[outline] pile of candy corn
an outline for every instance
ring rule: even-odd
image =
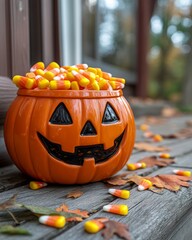
[[[23,89],[35,90],[39,89],[58,90],[116,90],[124,88],[125,83],[125,79],[121,78],[112,77],[112,74],[103,71],[99,68],[88,67],[88,64],[79,64],[71,66],[60,66],[56,62],[52,62],[47,66],[42,62],[38,62],[31,67],[30,71],[25,76],[17,75],[13,76],[13,82],[18,88]]]

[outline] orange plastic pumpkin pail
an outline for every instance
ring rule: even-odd
[[[8,110],[5,122],[4,131],[5,142],[8,152],[16,166],[23,172],[34,178],[48,182],[66,184],[79,184],[97,181],[110,177],[122,168],[126,163],[133,149],[135,134],[135,127],[133,114],[129,105],[123,95],[121,90],[106,91],[84,90],[30,90],[20,89],[16,98]]]

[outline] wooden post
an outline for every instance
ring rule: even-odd
[[[150,20],[154,7],[156,0],[138,0],[138,18],[137,37],[138,41],[137,48],[137,73],[138,80],[137,78],[136,92],[136,96],[143,98],[147,97],[147,93],[148,75],[148,66],[147,57],[149,48],[149,44],[150,24]]]
[[[29,31],[29,27],[28,0],[10,0],[10,15],[11,37],[11,57],[12,67],[11,65],[12,72],[12,76],[16,74],[24,75],[29,69],[30,65],[30,52]]]

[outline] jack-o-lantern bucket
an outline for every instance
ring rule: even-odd
[[[62,90],[48,91],[40,90],[36,91],[32,90],[19,90],[18,95],[12,104],[7,114],[4,131],[5,135],[5,142],[9,153],[16,166],[23,172],[35,178],[48,182],[68,184],[93,182],[109,177],[121,169],[127,161],[133,148],[135,131],[134,121],[132,112],[127,102],[123,96],[121,90],[111,91],[84,91]]]
[[[54,90],[50,91],[40,90],[32,90],[20,89],[16,98],[7,113],[4,131],[7,149],[13,161],[20,170],[34,178],[53,183],[72,184],[79,184],[97,181],[107,178],[119,171],[126,163],[131,153],[134,144],[135,128],[133,115],[128,103],[122,94],[122,90],[106,91],[92,91]]]

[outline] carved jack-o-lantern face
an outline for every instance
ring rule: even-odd
[[[82,146],[75,146],[75,153],[67,152],[62,150],[61,144],[56,143],[49,140],[39,132],[37,133],[39,138],[50,155],[59,160],[69,164],[78,165],[83,165],[84,159],[87,158],[94,158],[96,164],[103,162],[107,160],[118,151],[120,144],[124,134],[124,130],[114,141],[114,145],[111,147],[105,150],[103,144],[90,145]],[[64,104],[65,103],[60,103],[55,110],[52,115],[50,120],[50,124],[67,125],[72,124],[73,122],[69,112]],[[110,103],[107,103],[103,116],[102,120],[102,124],[112,124],[118,122],[119,118],[117,114],[114,110]],[[91,121],[87,120],[80,133],[80,135],[85,137],[88,136],[92,136],[97,134],[97,131],[91,122]]]
[[[133,147],[135,130],[133,116],[128,104],[123,96],[121,91],[94,91],[66,91],[64,95],[62,90],[52,91],[48,94],[47,92],[40,90],[38,92],[27,90],[18,90],[18,96],[13,103],[8,112],[5,125],[5,140],[7,148],[11,157],[20,170],[35,178],[50,182],[62,183],[66,184],[83,183],[102,180],[114,174],[124,166],[130,155]]]

